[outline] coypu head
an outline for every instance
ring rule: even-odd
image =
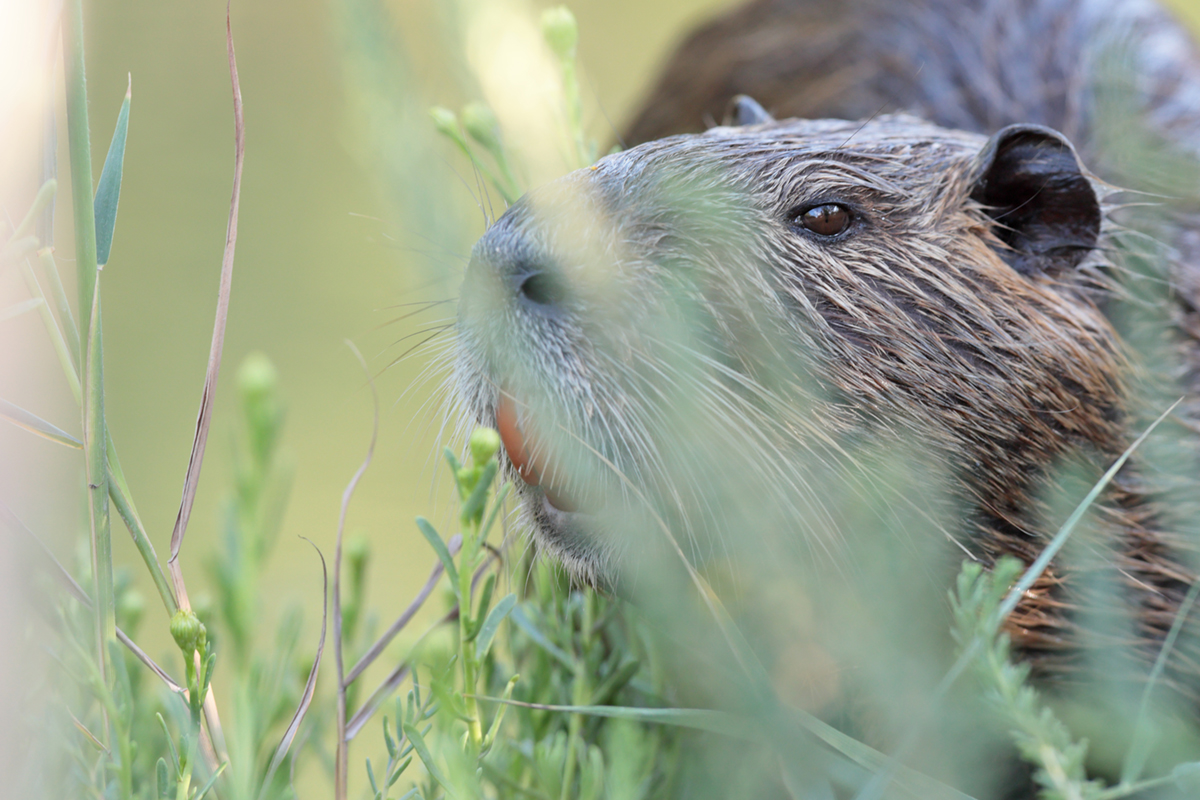
[[[785,527],[804,552],[818,560],[835,553],[849,523],[828,502],[838,483],[860,487],[877,480],[861,470],[867,453],[917,447],[942,478],[946,496],[961,509],[952,538],[990,562],[998,536],[1033,545],[1044,532],[1041,485],[1052,467],[1072,458],[1104,464],[1122,448],[1120,361],[1111,327],[1092,302],[1102,227],[1101,201],[1066,139],[1046,127],[1012,126],[990,138],[944,129],[902,114],[860,122],[772,119],[743,100],[732,121],[754,123],[654,141],[611,156],[528,195],[497,220],[473,250],[460,301],[458,392],[474,421],[501,429],[512,474],[539,544],[585,582],[611,584],[637,564],[650,536],[667,530],[692,561],[701,561],[764,526]]]

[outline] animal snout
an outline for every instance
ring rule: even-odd
[[[515,304],[526,313],[541,314],[553,314],[560,310],[567,296],[566,285],[550,254],[526,232],[502,219],[488,231],[473,250],[464,289],[478,295],[485,292],[493,296],[484,299],[486,303]]]

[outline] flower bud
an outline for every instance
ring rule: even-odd
[[[477,467],[464,467],[456,472],[457,483],[459,488],[460,496],[464,501],[471,494],[478,482],[481,470]]]
[[[575,18],[571,11],[564,6],[558,6],[544,11],[541,18],[541,25],[544,38],[551,50],[562,60],[574,60],[578,38],[578,26]]]
[[[238,370],[237,377],[239,391],[245,404],[251,406],[269,402],[273,397],[278,385],[278,372],[268,357],[260,352],[254,352],[246,356]]]
[[[207,636],[205,627],[191,610],[180,609],[173,615],[170,625],[171,635],[186,657],[190,657],[196,650],[204,648]]]
[[[460,135],[458,128],[458,123],[456,115],[450,110],[440,106],[436,106],[430,109],[430,115],[433,120],[436,129],[441,133],[453,139],[458,139]]]
[[[499,125],[497,118],[491,108],[483,103],[471,103],[463,108],[461,117],[463,127],[472,138],[491,153],[498,153],[501,148]]]
[[[501,445],[501,439],[496,430],[488,427],[480,427],[475,429],[470,438],[469,445],[475,467],[482,467],[496,454]]]
[[[349,539],[346,548],[346,553],[351,581],[351,585],[360,585],[364,581],[367,567],[370,557],[370,544],[366,537],[360,534]]]

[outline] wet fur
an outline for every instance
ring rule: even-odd
[[[1153,192],[1172,188],[1169,177],[1129,171],[1102,122],[1108,93],[1131,95],[1149,130],[1189,158],[1200,148],[1200,67],[1189,41],[1160,10],[1147,3],[1056,0],[884,3],[776,0],[753,3],[703,29],[684,44],[627,134],[632,147],[525,199],[501,218],[476,248],[463,293],[457,382],[475,421],[494,425],[497,391],[515,382],[544,426],[570,432],[613,469],[600,471],[608,495],[649,502],[679,524],[695,557],[716,549],[703,496],[712,483],[689,451],[672,451],[675,431],[662,410],[690,390],[707,396],[696,408],[721,448],[744,448],[776,458],[773,463],[847,465],[847,442],[873,437],[920,441],[953,478],[952,495],[968,509],[960,529],[948,532],[969,555],[988,563],[1006,553],[1031,562],[1049,536],[1047,503],[1061,469],[1072,464],[1095,476],[1132,442],[1138,363],[1110,322],[1123,225],[1114,184]],[[1062,131],[1078,148],[1105,213],[1097,246],[1070,268],[1016,270],[1003,226],[975,196],[989,134],[1010,123],[1040,123]],[[1133,618],[1128,645],[1151,661],[1194,577],[1189,546],[1135,465],[1104,498],[1097,525],[1109,535]],[[1194,199],[1162,205],[1163,272],[1175,287],[1172,314],[1182,382],[1192,393],[1179,418],[1195,432],[1199,362],[1200,236]],[[1068,676],[1078,665],[1077,576],[1051,568],[1020,605],[1007,629],[1044,678]],[[540,544],[583,581],[608,583],[631,546],[546,509],[537,490],[519,486]],[[837,550],[819,491],[803,465],[757,477],[796,511],[815,554]],[[856,230],[837,242],[814,242],[789,227],[789,211],[830,197],[856,208]],[[553,315],[502,300],[530,262],[560,271],[568,291]],[[867,121],[797,120],[659,139],[712,124],[736,92],[749,92],[778,116],[835,117]],[[657,336],[660,320],[686,316],[681,307],[705,322],[697,340]],[[1171,680],[1182,692],[1195,696],[1196,654],[1178,652]],[[1117,51],[1136,69],[1112,85],[1100,57]],[[686,343],[695,373],[677,373],[671,350]]]

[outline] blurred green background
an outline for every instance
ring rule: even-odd
[[[399,609],[425,578],[433,557],[411,521],[416,514],[434,515],[445,506],[439,451],[450,435],[436,391],[449,375],[445,369],[428,370],[432,351],[424,347],[391,368],[393,360],[422,339],[421,328],[454,317],[453,301],[403,320],[410,302],[454,299],[471,242],[485,227],[472,195],[475,183],[467,162],[434,134],[425,109],[478,99],[455,28],[460,17],[443,4],[409,0],[382,6],[377,17],[366,4],[303,0],[233,3],[232,18],[244,101],[247,145],[233,294],[209,450],[182,561],[195,595],[206,579],[200,565],[220,530],[220,504],[230,485],[235,370],[247,353],[261,349],[277,365],[287,409],[284,442],[296,465],[292,498],[271,569],[278,605],[301,599],[313,614],[319,607],[320,567],[302,535],[331,555],[342,491],[364,456],[371,430],[371,398],[362,369],[344,340],[357,344],[378,380],[382,409],[377,455],[352,504],[347,529],[369,534],[376,557],[371,602],[381,609]],[[108,418],[139,510],[163,559],[179,500],[211,334],[232,177],[233,127],[225,48],[225,4],[106,0],[85,4],[90,108],[97,175],[130,73],[134,92],[114,253],[102,276]],[[577,3],[590,127],[601,142],[613,139],[607,120],[625,120],[651,72],[687,26],[722,4],[716,0],[652,3],[624,1]],[[398,95],[385,99],[417,111],[388,133],[384,146],[429,153],[411,185],[384,164],[374,126],[380,101],[354,64],[365,58]],[[9,341],[27,343],[51,393],[26,405],[76,434],[77,415],[37,319],[31,314]],[[75,527],[81,510],[68,504],[27,510],[40,531]],[[73,272],[68,199],[64,190],[57,209],[58,256],[65,279]],[[74,454],[53,454],[64,489],[77,478]],[[143,571],[122,528],[116,560]],[[536,20],[543,3],[511,6]],[[440,211],[437,232],[423,226],[433,206]],[[60,179],[68,178],[64,135],[59,154]],[[365,53],[377,43],[388,52]]]
[[[270,622],[294,602],[305,607],[305,648],[315,648],[321,596],[320,566],[303,535],[332,557],[342,492],[365,454],[371,431],[371,398],[362,369],[344,340],[355,342],[378,381],[382,411],[375,459],[351,505],[346,531],[366,534],[374,551],[367,605],[394,617],[424,581],[434,557],[412,522],[419,513],[442,523],[450,508],[439,450],[452,440],[441,392],[449,370],[432,363],[449,333],[391,367],[428,327],[450,318],[469,247],[485,226],[474,195],[477,184],[467,161],[434,133],[426,110],[436,103],[456,109],[483,96],[476,74],[487,66],[469,63],[471,20],[499,10],[535,24],[541,9],[554,3],[320,0],[233,2],[232,17],[245,109],[246,152],[236,264],[224,359],[204,471],[181,560],[193,600],[203,602],[209,575],[203,567],[222,535],[222,505],[231,493],[236,369],[247,354],[260,349],[277,365],[286,410],[283,442],[296,467],[290,505],[266,575],[264,617]],[[232,177],[234,125],[225,55],[225,3],[101,0],[85,3],[87,63],[94,167],[97,179],[128,78],[132,76],[132,104],[120,206],[112,256],[102,275],[107,415],[135,501],[164,563],[192,438],[211,334]],[[570,5],[580,21],[585,120],[605,150],[675,41],[729,0],[589,0]],[[0,484],[12,508],[73,564],[72,544],[87,538],[80,455],[5,425],[0,432]],[[79,416],[37,315],[27,314],[0,327],[2,396],[79,436]],[[115,561],[128,568],[148,602],[139,638],[148,652],[174,666],[164,613],[125,530],[114,515]],[[60,59],[52,82],[60,125],[56,241],[60,271],[70,285],[74,270]],[[405,319],[409,302],[451,300]],[[352,754],[352,787],[362,780],[361,754]],[[527,178],[552,178],[553,164]],[[332,654],[321,684],[331,686]],[[36,189],[32,164],[27,195]]]
[[[263,350],[277,366],[287,409],[284,442],[296,466],[290,506],[268,572],[268,620],[296,601],[306,608],[306,639],[314,647],[320,600],[320,568],[303,535],[331,557],[342,491],[363,457],[371,432],[371,395],[346,338],[358,345],[378,381],[382,411],[376,457],[351,506],[347,530],[368,535],[374,555],[367,602],[387,617],[403,607],[423,581],[434,558],[411,520],[419,513],[441,522],[450,508],[438,450],[452,439],[440,393],[449,371],[433,361],[450,337],[442,335],[392,367],[392,361],[426,337],[423,329],[449,319],[470,244],[485,228],[469,164],[434,134],[425,109],[436,103],[456,109],[482,96],[489,72],[475,48],[470,19],[502,9],[531,20],[551,2],[404,0],[379,5],[352,0],[239,0],[231,8],[245,108],[247,146],[232,304],[209,449],[182,561],[193,598],[205,593],[204,561],[217,541],[231,476],[235,368],[250,351]],[[93,150],[98,174],[129,74],[134,91],[114,252],[102,276],[108,419],[139,510],[164,561],[191,443],[211,332],[232,175],[233,133],[223,3],[99,0],[85,4]],[[675,41],[730,0],[581,0],[570,4],[580,22],[585,114],[589,129],[606,150]],[[77,455],[7,427],[0,432],[0,484],[32,529],[59,535],[62,550],[87,517],[76,492],[82,469]],[[78,435],[78,416],[37,316],[27,315],[0,328],[0,357],[21,376],[3,395]],[[149,603],[142,636],[151,655],[167,651],[166,622],[124,529],[115,523],[116,561],[131,568]],[[73,273],[69,203],[65,190],[57,203],[58,256],[65,277]],[[451,301],[405,318],[415,301]],[[1200,17],[1200,3],[1174,0],[1193,21]],[[65,134],[60,142],[60,183],[66,186]],[[550,176],[553,164],[530,171],[533,181]]]

